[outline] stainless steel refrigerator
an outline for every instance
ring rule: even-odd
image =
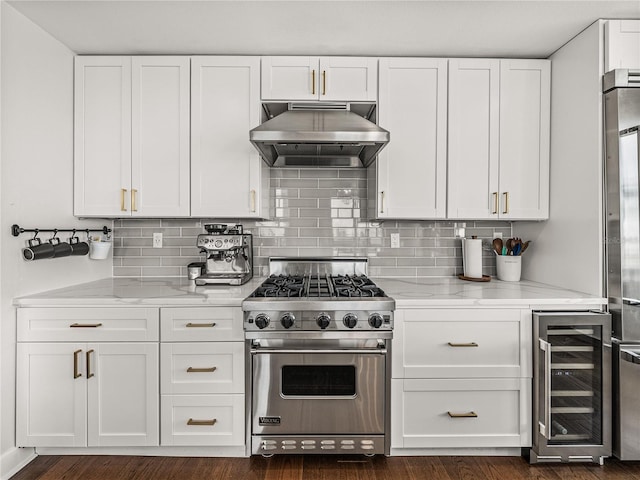
[[[640,460],[640,196],[639,192],[640,112],[640,70],[619,69],[607,73],[603,78],[603,85],[605,112],[605,135],[606,235],[605,242],[608,298],[613,331],[613,454],[623,460]]]

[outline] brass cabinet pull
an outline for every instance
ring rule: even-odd
[[[126,207],[125,206],[125,197],[127,190],[127,189],[122,188],[121,191],[121,211],[127,211]]]
[[[210,373],[216,371],[217,367],[213,366],[215,367],[199,368],[193,367],[189,367],[187,368],[187,372],[192,373]]]
[[[81,377],[82,375],[79,371],[79,362],[78,358],[79,354],[83,351],[80,349],[73,352],[73,369],[74,367],[73,378],[75,379]]]
[[[251,197],[251,212],[255,212],[256,210],[256,190],[251,189],[253,190],[250,191]]]
[[[385,193],[386,192],[382,191],[380,193],[381,200],[380,207],[380,213],[384,213],[384,205]]]
[[[504,205],[505,207],[503,212],[501,213],[505,214],[509,213],[508,193],[509,192],[503,192],[504,200]]]
[[[474,342],[461,343],[449,342],[448,341],[448,345],[452,347],[477,347],[479,346],[478,343]]]
[[[133,212],[137,212],[136,201],[136,197],[137,189],[132,189],[131,192],[131,211]]]
[[[187,425],[204,426],[213,426],[217,421],[217,419],[205,420],[195,420],[191,418],[187,421]]]
[[[312,72],[312,95],[315,95],[315,82],[316,84],[315,75],[315,69],[313,69]]]
[[[323,70],[322,74],[323,88],[322,95],[326,95],[326,71]]]
[[[216,326],[216,324],[215,322],[207,323],[194,323],[190,322],[186,324],[187,329],[188,328],[195,328],[206,327],[211,328]]]
[[[493,214],[497,214],[499,209],[499,203],[498,196],[498,192],[493,192],[494,202],[494,209],[492,213]]]
[[[74,323],[70,325],[70,328],[97,328],[102,326],[103,325],[102,323],[88,324],[86,324]]]
[[[94,351],[93,349],[86,351],[86,362],[87,374],[87,378],[91,378],[95,375],[91,372],[91,365],[90,361],[91,355]]]
[[[456,413],[449,411],[447,412],[450,418],[476,418],[479,416],[474,412],[472,411],[464,413]]]

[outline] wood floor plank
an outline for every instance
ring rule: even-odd
[[[371,458],[361,456],[319,455],[279,455],[268,459],[257,456],[249,458],[157,457],[113,456],[40,456],[15,475],[11,480],[640,480],[640,463],[607,459],[604,466],[593,464],[546,464],[530,465],[521,457],[390,457],[378,456]]]

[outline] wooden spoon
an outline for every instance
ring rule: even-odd
[[[526,241],[522,244],[522,248],[520,252],[520,255],[522,255],[529,245],[530,243],[530,241]]]
[[[503,246],[503,242],[501,238],[495,238],[492,243],[494,251],[499,255],[503,254],[502,253]]]
[[[505,246],[507,250],[507,255],[510,255],[514,245],[514,239],[512,238],[510,238],[506,240]]]

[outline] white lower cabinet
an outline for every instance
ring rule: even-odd
[[[240,394],[232,395],[162,395],[161,425],[162,435],[161,441],[162,445],[200,446],[243,446],[245,442],[244,419],[245,406],[244,395]]]
[[[437,448],[520,447],[530,444],[531,379],[506,378],[502,379],[392,379],[392,448]]]
[[[510,448],[531,445],[531,310],[514,308],[434,308],[430,309],[400,309],[396,311],[393,343],[391,417],[392,448],[401,453],[401,449],[484,448]]]
[[[239,307],[204,307],[161,309],[161,415],[161,446],[245,446],[245,375],[244,336],[242,328],[242,312]]]
[[[147,446],[159,445],[158,349],[157,343],[123,343],[18,343],[17,372],[17,413],[16,427],[17,445],[22,447]]]

